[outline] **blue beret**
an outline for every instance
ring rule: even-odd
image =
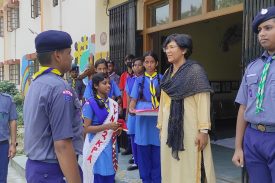
[[[72,39],[70,35],[66,32],[54,30],[47,30],[49,31],[45,31],[37,35],[37,36],[35,39],[35,44],[36,52],[39,53],[51,52],[52,51],[59,50],[63,49],[70,48],[72,44]]]
[[[270,19],[275,18],[275,6],[271,6],[273,7],[268,7],[267,9],[263,9],[255,16],[253,21],[252,24],[253,31],[258,34],[259,33],[258,28],[259,25],[264,22]]]
[[[79,72],[79,68],[76,64],[72,64],[71,72],[72,71],[74,71]]]

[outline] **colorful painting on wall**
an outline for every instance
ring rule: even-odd
[[[30,78],[29,80],[30,76],[29,78],[30,70],[29,61],[26,56],[26,55],[22,57],[21,68],[21,73],[20,71],[21,75],[21,91],[24,96],[25,96],[28,90],[30,83]]]
[[[78,65],[80,73],[82,73],[88,66],[90,62],[94,59],[95,51],[95,34],[93,34],[89,37],[85,35],[81,37],[81,40],[74,43],[75,52],[74,53],[74,63]],[[83,80],[86,85],[88,81],[88,80],[86,77],[84,80]]]

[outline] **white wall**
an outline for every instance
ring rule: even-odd
[[[0,62],[4,61],[4,40],[1,36],[0,39]]]
[[[32,31],[38,33],[40,32],[40,17],[33,19],[31,17],[31,13],[30,0],[26,0],[24,1],[20,1],[19,9],[20,17],[20,27],[12,32],[6,32],[5,38],[6,37],[5,41],[6,51],[5,60],[14,59],[21,59],[23,55],[27,54],[32,53],[35,51],[34,46],[34,39],[37,35],[31,32]]]
[[[58,6],[54,7],[52,5],[52,1],[44,0],[44,30],[54,29],[58,30],[62,30],[68,32],[72,36],[73,42],[80,41],[82,36],[85,35],[89,36],[95,33],[95,0],[59,0]]]

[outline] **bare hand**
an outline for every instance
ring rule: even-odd
[[[198,147],[199,151],[201,151],[205,148],[208,143],[208,135],[207,133],[203,133],[199,132],[196,138],[195,143]]]
[[[244,165],[244,159],[243,150],[241,149],[236,149],[233,156],[232,161],[237,167],[243,167]]]
[[[9,159],[12,159],[16,154],[16,146],[14,145],[10,145],[9,150],[9,154],[8,155]]]
[[[135,109],[131,108],[129,108],[129,114],[131,115],[135,115]]]
[[[115,132],[117,136],[120,136],[122,132],[122,128],[120,126]]]
[[[115,131],[121,126],[121,124],[113,122],[114,123],[109,123],[107,124],[107,128],[112,130]]]

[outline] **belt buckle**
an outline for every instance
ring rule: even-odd
[[[265,132],[266,130],[266,129],[265,125],[259,124],[258,126],[257,124],[257,129],[262,132]]]

